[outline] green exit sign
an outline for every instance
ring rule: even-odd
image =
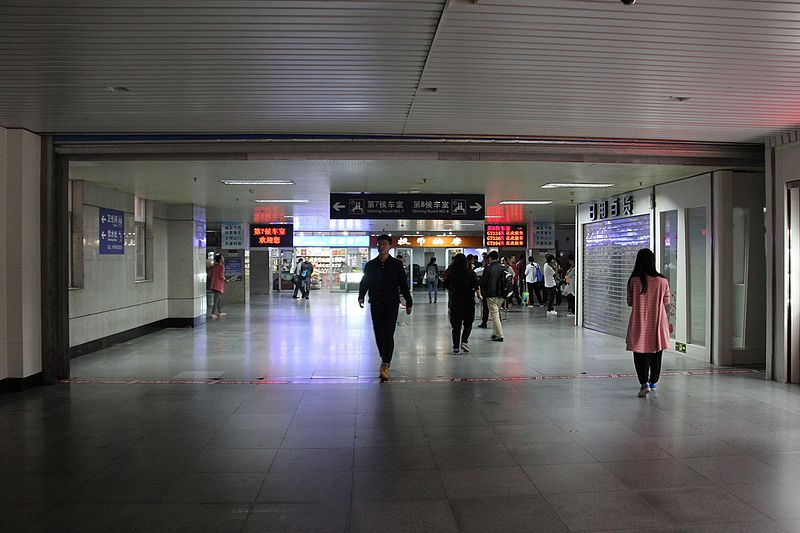
[[[675,344],[675,348],[677,352],[685,354],[686,352],[686,343],[676,342]]]

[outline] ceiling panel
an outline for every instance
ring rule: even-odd
[[[800,125],[800,1],[730,0],[640,0],[632,7],[615,0],[406,0],[331,1],[197,0],[5,0],[0,6],[0,125],[45,133],[199,133],[396,134],[554,136],[753,142]],[[670,97],[690,97],[680,103]]]

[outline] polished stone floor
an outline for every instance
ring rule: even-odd
[[[0,397],[0,531],[171,531],[431,531],[582,531],[781,532],[800,530],[800,387],[764,381],[760,373],[739,369],[731,373],[679,356],[667,356],[659,391],[641,400],[623,340],[573,327],[567,317],[547,317],[539,308],[508,313],[505,344],[487,341],[490,330],[474,330],[469,354],[451,355],[445,303],[429,304],[422,293],[412,315],[397,330],[397,352],[390,384],[376,383],[377,358],[367,312],[357,306],[354,295],[312,295],[311,301],[293,300],[284,295],[260,299],[247,306],[229,306],[228,316],[197,329],[165,331],[73,360],[73,382]]]

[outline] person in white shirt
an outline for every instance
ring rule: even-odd
[[[553,316],[557,316],[557,311],[554,310],[554,304],[556,296],[556,286],[555,277],[556,271],[554,267],[555,257],[552,255],[548,255],[543,269],[544,281],[545,297],[547,304],[547,314]]]
[[[540,272],[540,268],[539,264],[535,262],[534,256],[530,256],[525,270],[526,289],[528,293],[528,305],[533,306],[533,300],[534,294],[538,305],[542,305],[541,285],[538,280]]]

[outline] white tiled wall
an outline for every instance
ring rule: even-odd
[[[153,268],[148,281],[135,282],[135,268],[136,256],[134,242],[133,195],[88,183],[84,183],[84,288],[70,291],[70,346],[78,345],[164,319],[168,317],[167,238],[167,221],[156,217],[163,211],[154,203],[155,215],[153,221]],[[125,212],[126,245],[124,255],[99,254],[99,207],[115,209]]]
[[[83,214],[84,228],[84,287],[70,291],[70,346],[75,346],[168,318],[194,318],[205,314],[205,247],[199,247],[195,238],[195,219],[202,211],[191,205],[166,205],[153,202],[148,203],[148,208],[152,210],[153,266],[147,281],[135,282],[136,261],[134,221],[134,196],[127,193],[85,182]],[[125,211],[125,231],[127,235],[125,253],[119,255],[99,254],[99,211],[101,207]]]

